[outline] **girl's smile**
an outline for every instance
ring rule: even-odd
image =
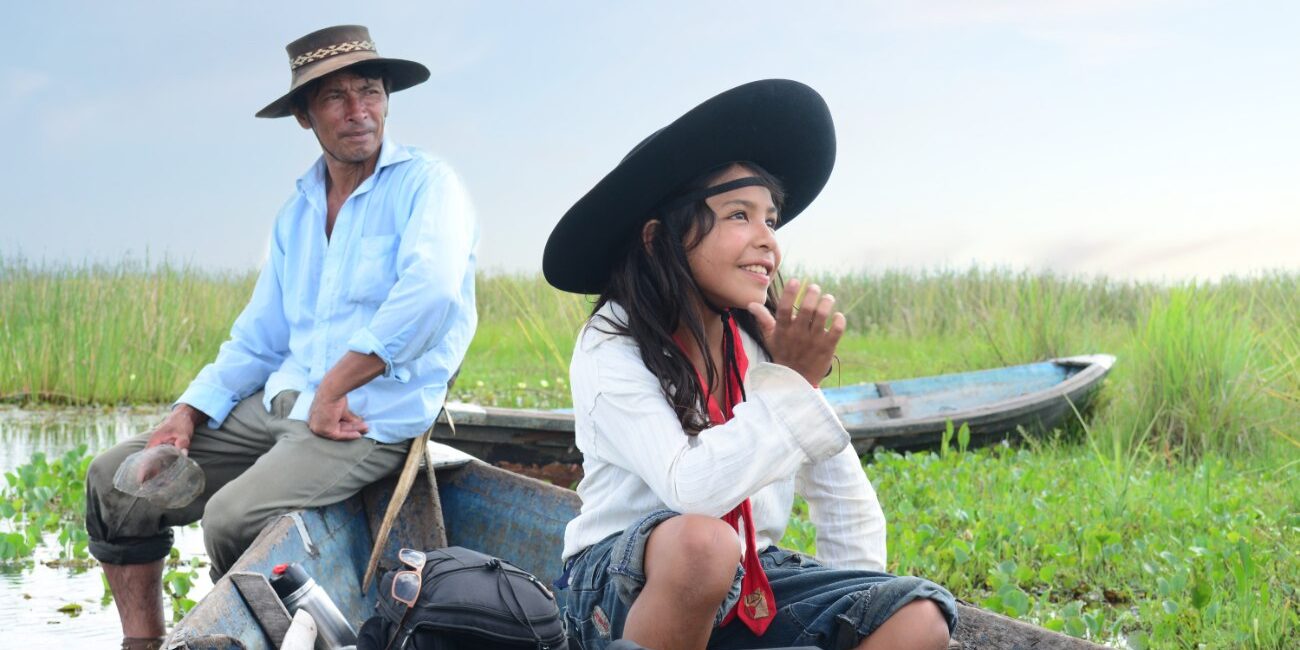
[[[775,272],[779,266],[781,255],[775,236],[778,214],[769,189],[759,186],[748,186],[707,198],[706,203],[715,215],[714,227],[686,254],[691,272],[702,293],[717,308],[745,308],[751,303],[763,303]],[[713,180],[712,185],[753,176],[753,172],[737,163]]]

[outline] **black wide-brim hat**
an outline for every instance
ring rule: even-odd
[[[430,76],[430,71],[420,63],[402,59],[379,57],[377,48],[366,27],[358,25],[340,25],[317,30],[290,43],[286,48],[290,61],[291,81],[289,91],[256,113],[256,117],[265,118],[287,117],[291,114],[292,98],[295,93],[311,82],[333,73],[361,64],[382,66],[390,85],[389,92],[397,92],[426,81]]]
[[[828,106],[818,93],[806,85],[791,80],[773,79],[748,83],[713,97],[639,143],[623,160],[564,214],[550,235],[544,250],[543,273],[549,283],[560,290],[585,294],[601,294],[618,259],[657,206],[683,191],[683,185],[702,173],[732,162],[753,161],[781,181],[786,195],[778,227],[788,224],[811,203],[824,187],[833,168],[836,151],[834,127]]]

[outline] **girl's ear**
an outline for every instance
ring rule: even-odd
[[[642,228],[641,235],[643,245],[648,255],[652,250],[652,242],[662,224],[659,220],[652,220],[646,222]]]

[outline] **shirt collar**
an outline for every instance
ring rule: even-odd
[[[375,172],[357,189],[358,193],[368,190],[375,177],[386,167],[412,159],[412,155],[407,147],[402,146],[386,135],[382,141],[377,164]],[[296,184],[298,191],[305,196],[310,196],[315,192],[323,191],[327,170],[323,153],[304,174],[297,179]]]
[[[628,313],[620,304],[611,300],[602,305],[584,325],[584,331],[579,338],[579,344],[585,350],[589,351],[604,342],[621,336],[612,330],[604,319],[608,319],[623,326],[628,322]],[[742,328],[738,328],[742,345],[751,364],[768,360],[767,356],[763,354],[756,341]]]

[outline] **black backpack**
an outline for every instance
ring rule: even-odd
[[[536,577],[506,561],[468,549],[453,546],[426,552],[420,595],[408,614],[406,604],[391,599],[392,578],[400,569],[389,570],[380,581],[376,615],[366,621],[359,635],[357,650],[413,650],[510,649],[567,650],[566,634],[555,597]]]

